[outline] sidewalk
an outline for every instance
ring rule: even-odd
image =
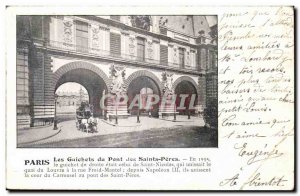
[[[18,145],[27,144],[50,138],[60,133],[61,129],[59,126],[57,130],[53,130],[53,125],[49,125],[51,126],[37,127],[36,127],[28,129],[23,129],[17,130],[17,141]]]
[[[160,128],[165,128],[183,126],[204,126],[204,123],[202,119],[198,117],[192,117],[188,121],[187,116],[179,116],[178,114],[176,122],[169,120],[145,117],[140,117],[140,123],[137,123],[137,117],[132,116],[127,119],[118,119],[118,125],[115,124],[115,120],[109,121],[110,120],[105,121],[101,119],[98,119],[98,133],[88,133],[77,130],[75,120],[67,121],[59,123],[58,126],[61,130],[53,130],[52,125],[51,127],[35,128],[27,130],[18,130],[18,144],[22,145],[22,144],[26,145],[30,142],[36,144],[52,142],[81,138],[89,137],[93,137],[97,135],[106,135],[120,133],[132,132],[148,130]]]

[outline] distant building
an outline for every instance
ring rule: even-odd
[[[81,88],[80,92],[61,92],[57,93],[57,106],[78,106],[82,103],[80,102],[87,101],[88,103],[89,99],[88,94],[83,91]]]

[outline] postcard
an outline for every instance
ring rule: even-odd
[[[205,191],[264,191],[293,191],[295,187],[295,148],[294,125],[295,107],[294,6],[218,7],[110,7],[42,7],[8,6],[6,10],[7,22],[7,62],[6,66],[7,76],[6,185],[8,190],[99,190],[166,191],[184,190]]]

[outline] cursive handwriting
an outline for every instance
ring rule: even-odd
[[[292,145],[294,134],[294,52],[294,26],[293,9],[289,7],[277,7],[251,8],[247,7],[243,9],[233,9],[220,15],[218,34],[219,53],[218,66],[219,73],[218,84],[218,119],[220,135],[220,145],[233,150],[223,153],[230,153],[231,161],[235,163],[233,168],[226,167],[224,178],[219,182],[219,186],[238,187],[254,187],[258,189],[262,187],[282,187],[290,185],[286,177],[289,172],[293,173],[293,154]],[[279,171],[275,170],[270,171],[267,167],[274,162],[281,167]],[[239,173],[235,172],[239,168]]]
[[[274,176],[267,179],[262,179],[261,177],[261,173],[257,173],[254,177],[247,182],[246,181],[246,185],[251,186],[284,186],[284,183],[287,182],[284,175],[280,177]]]
[[[268,145],[269,144],[265,144],[263,148],[256,148],[252,150],[251,148],[251,151],[248,147],[248,143],[245,143],[240,146],[241,145],[237,143],[234,145],[234,149],[239,150],[237,154],[241,157],[247,157],[247,164],[250,165],[257,162],[269,159],[271,159],[279,157],[283,155],[284,154],[277,149],[273,147],[271,150],[267,149]]]

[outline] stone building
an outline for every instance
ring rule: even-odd
[[[82,103],[80,102],[87,102],[89,101],[88,94],[87,94],[83,92],[58,92],[57,94],[56,92],[57,98],[56,103],[58,107],[65,106],[78,106]]]
[[[160,96],[169,91],[178,94],[196,94],[196,99],[194,103],[195,109],[192,114],[201,113],[205,109],[210,107],[207,100],[217,100],[217,56],[216,29],[210,27],[205,16],[93,16],[89,15],[83,16],[51,16],[17,16],[17,121],[18,127],[29,127],[54,118],[54,95],[57,88],[67,82],[77,82],[87,89],[89,96],[89,101],[94,107],[94,114],[100,116],[104,114],[102,110],[100,101],[102,96],[108,93],[119,94],[127,94],[130,100],[137,94],[156,94]],[[150,112],[157,117],[165,112],[157,104],[152,107]],[[125,107],[119,106],[119,113],[134,114],[134,110],[130,111]],[[104,104],[110,107],[114,107],[114,99],[108,99]],[[173,112],[185,115],[187,111],[177,111],[175,107]],[[112,109],[108,109],[107,113],[113,113]]]

